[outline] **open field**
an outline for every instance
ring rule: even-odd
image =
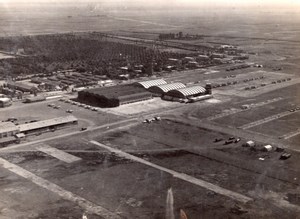
[[[228,159],[223,160],[226,164],[220,165],[220,160],[213,151],[205,155],[207,147],[213,149],[214,147],[227,149],[219,144],[214,145],[211,138],[218,137],[229,137],[218,133],[214,133],[194,127],[190,127],[170,121],[161,121],[160,123],[144,124],[128,129],[111,133],[106,136],[93,138],[92,139],[102,140],[108,144],[134,154],[152,163],[204,180],[222,187],[254,198],[256,202],[245,204],[240,203],[186,182],[172,177],[168,174],[109,153],[85,140],[68,139],[51,141],[47,144],[51,146],[66,144],[70,150],[66,152],[83,159],[77,162],[69,164],[40,152],[36,151],[9,153],[2,153],[1,157],[29,171],[37,176],[49,181],[91,202],[125,218],[136,216],[140,218],[163,218],[165,211],[166,190],[172,186],[175,200],[175,212],[184,209],[189,216],[193,218],[201,212],[202,217],[218,217],[226,215],[236,217],[233,209],[236,204],[246,211],[241,217],[253,217],[276,218],[278,214],[293,217],[293,211],[284,208],[284,197],[288,191],[293,193],[297,186],[268,176],[259,176],[260,180],[256,181],[259,174],[253,171],[238,168],[239,164],[232,165]],[[59,213],[53,204],[54,210],[51,212],[42,210],[30,212],[38,217],[50,218]],[[194,153],[184,152],[160,151],[160,149],[175,149],[181,147],[183,151],[193,148],[203,148],[204,154],[199,155]],[[77,208],[79,212],[74,212],[70,215],[74,217],[85,210]],[[200,132],[203,137],[190,138]],[[241,148],[240,143],[229,148]],[[259,164],[267,169],[268,163]],[[124,146],[124,141],[132,138]],[[80,152],[78,148],[85,145]],[[191,198],[190,193],[197,194]],[[64,197],[64,194],[53,194],[58,195]],[[51,201],[47,198],[44,203]],[[264,211],[267,207],[270,211]]]

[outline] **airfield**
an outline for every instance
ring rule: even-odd
[[[200,212],[202,218],[218,218],[225,214],[231,217],[248,218],[258,217],[269,218],[295,217],[299,211],[299,201],[293,197],[298,194],[299,178],[298,164],[299,150],[298,120],[300,111],[289,112],[298,105],[298,85],[287,82],[272,84],[271,91],[259,88],[241,96],[238,91],[241,87],[253,85],[254,81],[244,82],[245,77],[258,77],[263,74],[264,83],[270,83],[276,79],[292,78],[291,82],[298,81],[298,76],[284,73],[272,73],[267,70],[245,69],[232,79],[242,81],[238,84],[214,89],[214,99],[188,104],[165,102],[156,97],[152,100],[125,105],[114,109],[101,109],[96,112],[57,99],[33,104],[20,104],[1,110],[1,119],[18,115],[20,122],[48,117],[63,116],[69,108],[79,120],[78,126],[68,128],[36,136],[30,136],[25,142],[0,149],[1,157],[2,198],[1,199],[3,215],[10,219],[13,215],[17,218],[53,218],[55,214],[63,218],[78,218],[85,212],[91,218],[165,218],[167,189],[172,188],[174,196],[174,207],[176,213],[182,208],[190,218],[197,218]],[[185,77],[184,83],[193,83],[204,80],[216,83],[232,80],[231,73],[220,67],[215,73],[207,74],[211,70],[201,70],[202,74],[191,71],[186,73],[191,77]],[[270,144],[274,147],[281,146],[293,156],[288,160],[279,160],[280,152],[251,151],[249,148],[241,146],[248,140],[253,140],[261,145]],[[223,141],[215,143],[214,139],[218,138],[227,139],[232,136],[242,138],[240,142],[227,145]],[[163,120],[147,124],[142,121],[153,116],[160,116]],[[180,77],[175,73],[165,79],[171,81],[179,81]],[[48,106],[49,103],[59,105],[61,109],[54,109]],[[248,109],[242,109],[241,105],[249,105]],[[89,127],[84,131],[80,131],[80,127]]]
[[[88,27],[94,30],[100,30],[102,25],[107,28],[107,32],[140,39],[152,39],[153,35],[145,31],[148,27],[152,32],[161,31],[166,28],[170,31],[185,27],[187,31],[195,32],[207,30],[207,36],[203,41],[186,43],[234,43],[253,52],[248,61],[252,63],[258,63],[264,67],[252,67],[231,71],[227,71],[231,64],[163,74],[158,77],[170,82],[180,82],[191,85],[204,85],[209,82],[214,86],[213,91],[214,98],[190,104],[166,101],[157,98],[125,105],[115,108],[100,108],[95,111],[56,99],[30,104],[15,102],[12,107],[0,109],[0,121],[14,116],[22,123],[68,115],[67,110],[72,110],[72,114],[78,119],[78,125],[51,132],[30,136],[20,143],[0,148],[0,218],[7,219],[15,218],[48,219],[59,218],[66,219],[81,218],[84,214],[90,219],[120,218],[161,219],[166,218],[168,189],[172,188],[175,218],[179,218],[180,210],[184,211],[189,219],[206,218],[299,218],[300,208],[300,172],[299,168],[300,148],[300,109],[299,90],[300,77],[299,73],[300,47],[297,37],[299,32],[295,31],[287,37],[279,32],[273,37],[267,33],[275,29],[276,25],[269,26],[264,23],[253,32],[245,30],[255,24],[244,24],[243,20],[235,27],[231,26],[229,19],[226,25],[217,22],[212,29],[192,27],[199,24],[197,18],[191,26],[192,18],[182,19],[178,23],[171,19],[167,27],[159,20],[152,19],[147,23],[139,21],[139,16],[126,19],[122,17],[102,17],[101,25],[96,23],[97,17],[90,16],[86,21],[92,24]],[[48,31],[42,29],[46,21],[39,21],[37,26],[31,30],[30,34],[61,32],[72,28],[75,21],[84,19],[75,17],[67,19],[64,13],[65,23],[57,26],[52,18]],[[255,149],[244,146],[247,141],[253,141],[258,145]],[[144,124],[144,120],[159,116],[161,120]],[[292,154],[289,159],[283,160],[279,158],[284,152]],[[102,23],[106,19],[113,25],[112,30]],[[227,144],[224,142],[231,137],[240,141]],[[264,145],[272,145],[272,151],[262,151]],[[129,23],[127,33],[122,30],[124,22]],[[77,31],[86,31],[87,25],[82,24]],[[142,31],[134,32],[138,22]],[[59,109],[47,106],[50,104],[59,105]],[[64,99],[75,99],[65,94]],[[280,21],[282,26],[290,21]],[[215,139],[222,139],[216,143]]]

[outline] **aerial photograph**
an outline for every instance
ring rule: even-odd
[[[300,219],[300,0],[0,0],[0,219],[253,219]]]

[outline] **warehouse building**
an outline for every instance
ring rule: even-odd
[[[30,86],[26,84],[22,83],[11,82],[7,82],[7,86],[8,88],[18,90],[24,92],[33,93],[38,91],[38,88],[33,86]]]
[[[32,96],[34,97],[29,97],[24,100],[24,103],[32,103],[44,101],[46,100],[46,97],[44,96]]]
[[[40,132],[54,131],[61,128],[65,127],[69,125],[73,125],[78,123],[78,119],[75,117],[71,115],[70,116],[64,117],[60,117],[52,119],[45,120],[29,123],[16,126],[19,130],[22,133],[27,135],[30,134]]]
[[[79,102],[85,103],[93,106],[102,107],[116,107],[121,105],[140,101],[150,99],[152,98],[152,94],[147,91],[143,88],[132,85],[118,85],[116,86],[106,87],[84,90],[79,92],[78,94],[78,98]]]
[[[167,82],[165,80],[161,79],[157,79],[155,80],[143,81],[139,82],[135,82],[134,85],[145,88],[145,89],[149,89],[151,87],[161,85],[167,84]]]
[[[172,90],[175,90],[187,87],[182,83],[173,83],[171,84],[166,84],[154,86],[150,87],[148,90],[154,94],[156,96],[161,96],[161,97],[163,96],[168,92]]]

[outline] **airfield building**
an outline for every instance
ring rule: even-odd
[[[14,136],[15,134],[19,133],[19,129],[18,128],[14,123],[10,122],[0,122],[0,139],[2,138]]]
[[[7,107],[12,105],[12,101],[8,98],[6,97],[2,97],[4,98],[0,98],[0,108],[2,108]]]
[[[149,87],[151,88],[147,89],[151,92],[156,96],[161,96],[161,97],[165,95],[168,92],[172,90],[175,90],[187,87],[184,84],[180,83],[173,83],[171,84],[166,84]]]
[[[116,107],[121,105],[140,101],[150,99],[152,98],[152,94],[147,91],[143,88],[132,85],[118,85],[116,86],[106,87],[91,89],[84,90],[79,92],[78,95],[78,99],[80,102],[99,107]]]
[[[13,82],[8,82],[7,85],[8,88],[21,91],[25,93],[25,92],[32,93],[37,92],[38,90],[38,88],[33,86],[30,86],[26,84]]]
[[[133,84],[139,87],[142,87],[146,89],[149,89],[150,87],[162,85],[167,84],[167,82],[165,80],[161,79],[158,79],[154,80],[145,81],[137,82],[136,82]]]
[[[59,129],[66,126],[76,124],[78,123],[78,119],[75,117],[71,115],[70,116],[53,118],[53,119],[44,120],[30,123],[18,125],[17,127],[21,133],[28,135],[29,134],[40,132],[55,131],[53,130]]]
[[[32,96],[34,97],[29,97],[24,100],[25,103],[31,103],[45,101],[46,99],[46,97],[42,96]]]
[[[198,86],[191,86],[193,87],[179,88],[181,89],[171,90],[166,93],[166,96],[169,96],[174,98],[185,99],[189,98],[194,97],[200,96],[206,94],[206,89],[204,87]]]

